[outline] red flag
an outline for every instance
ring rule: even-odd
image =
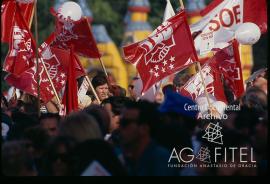
[[[220,73],[222,73],[226,82],[236,98],[239,98],[244,92],[244,85],[243,81],[241,64],[240,59],[238,47],[239,47],[237,40],[233,40],[231,44],[225,48],[224,48],[216,53],[214,57],[212,58],[213,62],[215,62],[219,69]]]
[[[66,114],[68,114],[73,111],[77,111],[78,109],[78,86],[76,78],[76,73],[74,69],[76,65],[76,62],[73,51],[73,49],[72,47],[70,54],[69,66],[68,73],[67,83],[65,89],[64,95],[62,101],[62,105],[63,103]]]
[[[14,0],[4,0],[1,5],[1,42],[9,43],[10,42],[10,38],[12,34],[13,25],[14,23],[16,8],[16,1]],[[22,2],[17,2],[18,6],[20,7],[20,11],[29,29],[31,26],[31,24],[34,11],[34,1],[31,2],[24,3]]]
[[[58,92],[65,86],[67,79],[67,69],[62,65],[61,61],[69,60],[70,56],[69,52],[61,49],[48,47],[42,53],[42,58],[53,83],[56,91]],[[38,96],[37,91],[36,70],[36,66],[33,66],[32,68],[24,72],[20,77],[16,77],[15,75],[9,74],[6,78],[7,83],[27,93],[37,97]],[[40,60],[39,60],[40,94],[41,100],[45,103],[52,99],[55,95],[52,87],[46,74],[43,66]]]
[[[85,71],[83,67],[80,62],[79,58],[78,58],[75,53],[73,56],[74,56],[76,63],[75,63],[76,79],[80,78],[81,77],[86,75]],[[51,34],[46,40],[46,41],[42,43],[39,49],[39,52],[41,52],[47,48],[47,47],[51,47],[52,45],[53,40],[55,39],[55,35],[53,34]],[[63,59],[62,61],[61,59],[61,64],[62,64],[66,71],[68,71],[69,63],[69,59]],[[70,56],[69,54],[68,58]]]
[[[247,0],[245,1],[244,2],[244,16],[243,21],[246,22],[252,22],[258,25],[261,30],[262,33],[266,33],[267,31],[267,5],[266,0]]]
[[[221,101],[225,103],[227,103],[226,97],[224,93],[223,85],[221,80],[220,75],[216,67],[215,63],[207,62],[201,69],[205,83],[207,92],[215,97],[217,101]],[[191,78],[187,81],[185,85],[181,88],[179,92],[181,95],[189,97],[195,101],[200,95],[204,94],[204,88],[201,77],[200,73],[197,73]]]
[[[3,70],[18,76],[22,74],[25,71],[31,68],[34,64],[32,59],[35,55],[34,56],[35,47],[35,43],[32,35],[26,24],[26,23],[21,14],[21,11],[19,6],[15,3],[16,8],[14,14],[14,22],[12,26],[12,33],[10,38],[9,51],[4,63],[3,68]]]
[[[125,59],[129,62],[135,65],[143,82],[143,87],[142,92],[144,92],[156,83],[164,78],[181,70],[188,66],[196,61],[198,61],[190,31],[186,18],[186,15],[184,11],[181,11],[180,13],[164,22],[146,39],[142,41],[132,44],[123,48]]]
[[[81,18],[79,21],[65,20],[64,20],[52,10],[51,10],[56,19],[55,38],[51,46],[55,46],[64,49],[69,49],[73,44],[74,48],[74,51],[78,54],[86,57],[93,58],[100,58],[101,56],[99,52],[94,38],[91,29],[91,27],[86,17]]]

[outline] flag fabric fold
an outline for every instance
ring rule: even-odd
[[[1,5],[1,42],[9,43],[10,41],[10,37],[12,36],[12,32],[15,15],[15,14],[18,10],[17,9],[16,3],[19,6],[20,10],[21,13],[25,21],[28,28],[30,29],[32,21],[32,19],[34,11],[34,1],[25,3],[16,2],[16,0],[3,0],[2,4]]]
[[[52,8],[51,11],[54,16],[56,20],[56,24],[54,33],[54,39],[52,43],[52,46],[64,49],[69,49],[73,44],[74,48],[74,52],[82,56],[92,58],[100,58],[101,56],[98,50],[97,45],[91,30],[91,27],[86,17],[82,17],[81,19],[77,21],[73,21],[68,19],[67,20],[63,20],[60,15],[56,13]]]
[[[81,77],[86,75],[85,71],[82,65],[81,64],[79,59],[77,55],[74,52],[73,57],[74,57],[76,62],[75,67],[76,75],[76,79],[80,78]],[[39,48],[39,52],[43,52],[48,47],[56,48],[53,45],[52,47],[53,43],[54,38],[55,40],[55,35],[53,34],[51,34],[41,45]],[[61,60],[61,63],[67,72],[69,65],[69,59],[63,59],[65,60]],[[60,50],[64,50],[66,49],[62,49]]]
[[[39,73],[40,83],[39,81],[40,89],[40,96],[41,100],[45,103],[51,100],[55,95],[54,91],[41,62],[42,59],[45,65],[49,75],[55,88],[56,92],[60,92],[65,85],[67,80],[67,70],[68,70],[67,66],[63,65],[61,61],[68,61],[70,58],[70,52],[57,48],[47,47],[41,54],[41,58],[39,61]],[[27,93],[37,97],[38,96],[37,91],[37,81],[36,66],[36,62],[33,67],[26,71],[19,77],[12,74],[8,74],[5,79],[9,85],[11,85]]]
[[[215,97],[217,101],[221,101],[227,104],[227,101],[224,92],[223,84],[221,78],[221,74],[223,77],[223,82],[225,82],[232,92],[235,99],[239,98],[244,92],[244,86],[240,58],[238,49],[239,45],[237,41],[233,40],[227,47],[218,50],[213,57],[209,59],[202,67],[202,71],[208,93]],[[201,77],[199,73],[198,73],[191,78],[191,79],[187,81],[185,85],[181,88],[180,93],[185,96],[188,96],[194,100],[195,100],[204,93],[204,88],[202,82]]]
[[[35,57],[35,50],[36,46],[32,35],[21,13],[21,10],[18,4],[15,3],[16,9],[15,7],[14,17],[11,18],[13,22],[11,26],[11,32],[9,44],[9,51],[5,59],[5,61],[3,65],[3,70],[7,72],[11,73],[17,76],[19,76],[25,71],[31,68],[34,64],[33,60],[31,59]]]
[[[72,49],[71,47],[70,56],[68,71],[67,75],[68,75],[67,81],[64,94],[62,101],[62,103],[64,106],[64,110],[65,114],[68,114],[74,111],[77,111],[78,109],[78,86],[76,78],[76,74],[75,69],[76,65],[76,61],[74,57],[73,47]]]
[[[201,70],[206,88],[208,94],[210,94],[214,97],[216,101],[221,101],[227,104],[227,100],[225,95],[224,92],[223,84],[221,78],[221,76],[215,63],[210,61],[203,65]],[[196,73],[193,77],[190,78],[180,90],[179,93],[184,96],[188,97],[195,101],[199,97],[206,94],[205,93],[204,88],[202,80],[200,73]]]
[[[223,76],[225,81],[230,89],[234,95],[235,99],[241,97],[244,92],[244,85],[242,71],[241,63],[240,59],[239,50],[238,51],[239,46],[238,42],[234,39],[230,44],[230,45],[222,49],[216,53],[212,60],[214,61],[217,66],[219,71]]]

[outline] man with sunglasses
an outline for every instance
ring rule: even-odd
[[[173,168],[167,168],[168,161],[170,154],[168,150],[161,146],[153,140],[151,135],[153,128],[157,122],[157,116],[156,105],[152,103],[144,101],[140,101],[138,102],[133,102],[127,103],[121,115],[120,120],[120,141],[127,168],[129,175],[140,176],[145,176],[178,175],[178,171]]]

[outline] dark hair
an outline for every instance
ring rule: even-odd
[[[60,116],[58,113],[41,113],[41,114],[39,118],[39,122],[40,122],[45,119],[54,118],[58,121],[56,122],[60,122],[61,117]]]
[[[112,108],[112,112],[116,115],[120,115],[120,114],[122,110],[125,106],[125,104],[126,104],[132,100],[127,97],[119,96],[113,96],[108,98],[104,100],[103,99],[102,105],[105,105],[107,103],[111,104]]]
[[[23,135],[23,139],[30,140],[32,142],[33,146],[36,150],[44,150],[47,146],[48,142],[50,138],[46,131],[38,126],[34,126],[36,127],[31,127],[25,130],[25,131]]]
[[[242,103],[247,106],[250,107],[255,108],[257,111],[262,112],[266,110],[267,108],[267,95],[262,90],[257,87],[250,87],[246,92],[244,96],[242,98]]]
[[[236,117],[234,121],[234,123],[236,130],[240,130],[246,128],[249,130],[250,135],[254,133],[256,124],[259,123],[259,115],[256,109],[254,108],[250,108],[246,106],[242,106],[240,111],[237,112]]]
[[[130,101],[126,103],[125,108],[128,109],[134,109],[138,110],[139,114],[135,123],[138,125],[148,125],[150,130],[150,134],[152,135],[152,132],[158,119],[158,114],[159,114],[157,110],[158,104],[149,102],[144,100],[143,100],[136,102]],[[120,120],[120,126],[125,126],[124,123],[126,122]]]
[[[7,138],[8,140],[21,139],[24,131],[28,128],[33,127],[39,125],[37,119],[32,116],[31,116],[28,114],[23,113],[18,111],[16,113],[16,111],[12,113],[12,119],[14,123],[14,125],[10,130],[8,133],[8,137]]]
[[[163,94],[164,94],[168,91],[167,90],[175,91],[175,89],[173,85],[171,84],[167,84],[169,85],[165,85],[162,89]]]
[[[47,151],[45,157],[46,160],[47,158],[47,161],[45,165],[45,167],[47,174],[52,175],[54,174],[52,168],[53,161],[58,160],[56,159],[60,158],[66,162],[69,166],[70,168],[70,165],[69,165],[71,161],[70,158],[70,153],[76,145],[77,144],[76,140],[71,137],[60,136],[53,139],[49,142]],[[66,153],[62,154],[64,155],[59,155],[58,150],[59,146],[62,146],[60,145],[64,145],[65,149],[66,149]],[[68,169],[68,173],[65,174],[71,174]]]
[[[2,174],[6,175],[7,176],[17,176],[21,175],[21,171],[25,169],[29,171],[34,171],[34,163],[32,159],[28,153],[24,143],[21,141],[10,141],[3,144],[2,149],[1,159],[2,163]]]
[[[99,126],[96,119],[91,115],[86,113],[85,111],[78,111],[80,112],[75,112],[70,114],[64,118],[60,124],[60,135],[63,136],[68,136],[73,137],[76,141],[81,142],[82,142],[88,139],[100,139],[102,138],[102,134]]]
[[[84,110],[82,110],[88,114],[92,115],[96,120],[99,126],[103,136],[104,136],[109,132],[110,122],[110,116],[106,110],[102,107],[98,105],[91,105],[87,107]]]
[[[76,146],[73,150],[71,155],[72,159],[72,163],[73,169],[72,173],[77,176],[82,174],[82,173],[89,165],[91,162],[95,161],[99,162],[112,176],[122,175],[126,175],[126,172],[121,163],[117,157],[113,149],[109,143],[103,140],[88,140],[86,141],[81,143]]]
[[[96,75],[92,80],[92,84],[95,89],[97,87],[103,85],[107,83],[108,85],[108,82],[105,75]]]
[[[8,102],[4,95],[3,94],[2,92],[1,95],[1,103],[3,100],[3,102],[6,107],[7,109],[8,107]]]

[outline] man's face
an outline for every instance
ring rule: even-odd
[[[136,145],[140,137],[139,127],[136,123],[138,120],[139,113],[138,110],[134,109],[125,109],[120,119],[120,130],[122,145],[125,147],[134,146],[135,143]]]
[[[98,96],[101,101],[107,98],[108,98],[109,92],[108,84],[104,84],[104,85],[97,86],[96,88],[96,92]]]
[[[45,118],[47,119],[42,119],[41,122],[40,122],[43,129],[46,130],[49,136],[54,137],[58,136],[58,132],[59,134],[58,129],[57,120],[54,118]]]

